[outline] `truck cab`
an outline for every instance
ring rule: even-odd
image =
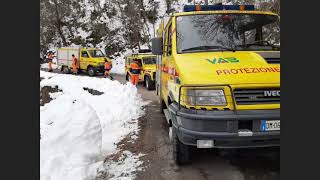
[[[139,77],[139,81],[142,81],[144,85],[148,90],[152,90],[155,89],[156,66],[156,56],[150,53],[140,53],[136,54],[133,54],[125,58],[125,66],[126,76],[126,80],[130,81],[130,65],[133,61],[134,59],[138,60],[138,64],[141,69],[140,72]]]
[[[160,104],[169,125],[169,136],[173,143],[175,162],[180,165],[190,162],[192,146],[199,148],[243,148],[280,146],[280,17],[274,13],[255,10],[253,5],[186,5],[182,13],[176,13],[163,19],[157,31],[157,37],[152,40],[152,53],[157,55],[157,74],[156,89]]]

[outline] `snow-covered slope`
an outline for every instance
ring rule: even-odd
[[[60,180],[64,179],[83,180],[94,177],[97,172],[97,168],[103,168],[103,161],[105,157],[116,152],[117,148],[115,144],[130,133],[138,131],[137,118],[143,114],[142,106],[144,102],[138,94],[136,88],[129,83],[125,85],[119,83],[119,82],[106,79],[51,73],[40,71],[40,77],[44,78],[40,83],[41,87],[47,86],[56,87],[63,91],[50,94],[53,100],[43,106],[40,107],[40,133],[41,137],[40,144],[40,163],[41,167],[40,172],[41,180]],[[131,154],[131,158],[135,161],[130,160],[124,161],[122,166],[128,166],[134,169],[141,163],[136,159],[139,155]],[[93,95],[83,88],[94,89],[104,94],[100,95]],[[118,171],[110,169],[111,173]],[[132,178],[135,175],[131,174]]]

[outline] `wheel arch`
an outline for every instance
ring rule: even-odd
[[[150,73],[145,73],[143,77],[144,77],[144,81],[146,77],[147,77],[148,75],[151,80],[151,76]]]
[[[169,107],[171,103],[175,102],[173,95],[173,94],[170,90],[168,97],[167,96],[168,101],[167,99],[168,103],[168,105]],[[169,121],[169,126],[172,127],[172,123],[173,123],[171,119]]]
[[[93,68],[94,67],[90,64],[86,67],[86,71],[87,70],[91,67]]]

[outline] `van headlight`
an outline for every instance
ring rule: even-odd
[[[220,106],[227,105],[225,95],[223,90],[196,90],[192,89],[194,90],[187,90],[187,103],[190,105],[194,106],[201,105],[205,105]]]

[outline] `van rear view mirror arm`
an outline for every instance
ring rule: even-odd
[[[162,55],[163,53],[163,45],[162,38],[154,38],[150,41],[152,41],[152,54],[157,55]]]

